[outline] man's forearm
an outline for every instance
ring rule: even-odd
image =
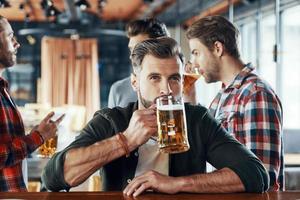
[[[178,178],[179,188],[178,187],[179,192],[205,193],[224,193],[237,192],[241,192],[245,191],[245,188],[243,184],[237,174],[234,173],[231,169],[227,168],[224,168],[211,173],[205,174],[199,174],[186,177],[180,177]]]
[[[126,153],[122,147],[116,136],[110,138],[96,143],[92,145],[87,147],[83,147],[69,150],[66,154],[64,165],[64,174],[65,180],[71,187],[78,185],[84,181],[92,174],[98,169],[104,165],[122,156]]]

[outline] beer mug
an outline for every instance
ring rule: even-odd
[[[57,141],[58,137],[56,134],[56,136],[46,141],[39,147],[38,152],[38,156],[40,157],[49,158],[56,152],[57,146]]]
[[[187,151],[190,148],[189,145],[187,134],[186,121],[184,105],[182,99],[176,101],[173,96],[169,95],[163,95],[165,96],[158,97],[156,101],[157,105],[157,112],[158,134],[158,143],[160,151],[166,153],[179,153]]]
[[[56,135],[52,138],[49,139],[45,141],[44,142],[38,149],[37,155],[38,157],[49,158],[53,156],[51,155],[54,155],[56,151],[58,142],[58,135],[60,130],[60,126],[58,125],[57,124],[58,128]],[[55,122],[56,121],[60,118],[63,118],[65,114],[65,109],[63,108],[56,108],[54,116],[50,119]]]

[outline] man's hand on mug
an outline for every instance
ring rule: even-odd
[[[174,194],[179,192],[180,183],[181,183],[176,177],[172,177],[161,174],[155,171],[151,170],[133,179],[127,186],[124,190],[123,193],[128,196],[132,195],[135,197],[139,195],[143,192],[149,190],[149,189],[157,192],[161,192],[170,194]]]
[[[150,108],[142,110],[136,110],[133,114],[128,127],[124,133],[123,133],[127,139],[128,141],[130,150],[132,150],[148,141],[149,138],[154,135],[157,135],[157,123],[155,106],[151,106]]]
[[[44,142],[45,141],[51,138],[52,138],[56,135],[57,129],[57,127],[59,124],[63,119],[65,115],[66,114],[61,115],[57,120],[53,121],[50,119],[54,116],[54,112],[50,112],[41,122],[36,128],[37,132],[38,130],[39,132],[43,138]]]

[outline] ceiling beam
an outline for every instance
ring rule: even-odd
[[[149,4],[146,10],[137,17],[140,19],[146,18],[153,17],[158,14],[162,11],[164,10],[172,4],[175,3],[175,0],[156,0]]]
[[[177,1],[175,0],[155,0],[157,1],[153,1],[150,3],[146,3],[143,1],[141,1],[141,5],[138,8],[130,17],[130,19],[141,19],[155,17],[166,9],[174,3]]]
[[[158,15],[163,12],[173,4],[176,3],[176,0],[168,0],[166,1],[165,2],[165,3],[155,10],[153,11],[152,16],[152,17],[156,17]]]
[[[234,5],[242,2],[240,1],[242,0],[231,0],[231,2],[227,0],[225,0],[213,6],[208,8],[203,8],[198,15],[195,16],[185,21],[184,24],[187,28],[188,27],[196,21],[200,19],[201,18],[211,15],[219,15],[227,11],[231,3]]]

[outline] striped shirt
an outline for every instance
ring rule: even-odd
[[[13,192],[20,191],[27,191],[25,183],[23,179],[22,168],[22,160],[26,158],[26,156],[35,150],[39,146],[43,143],[43,139],[37,131],[33,131],[28,135],[25,136],[23,122],[15,104],[9,95],[7,88],[8,88],[8,84],[5,80],[0,77],[0,191],[2,192],[9,191]]]
[[[275,190],[283,190],[284,186],[283,171],[283,155],[282,132],[282,106],[280,100],[271,87],[254,73],[251,64],[247,64],[239,74],[235,78],[231,84],[227,87],[223,84],[221,89],[210,105],[210,111],[213,116],[222,123],[223,126],[239,141],[251,150],[264,164],[269,173],[270,179],[270,186]]]

